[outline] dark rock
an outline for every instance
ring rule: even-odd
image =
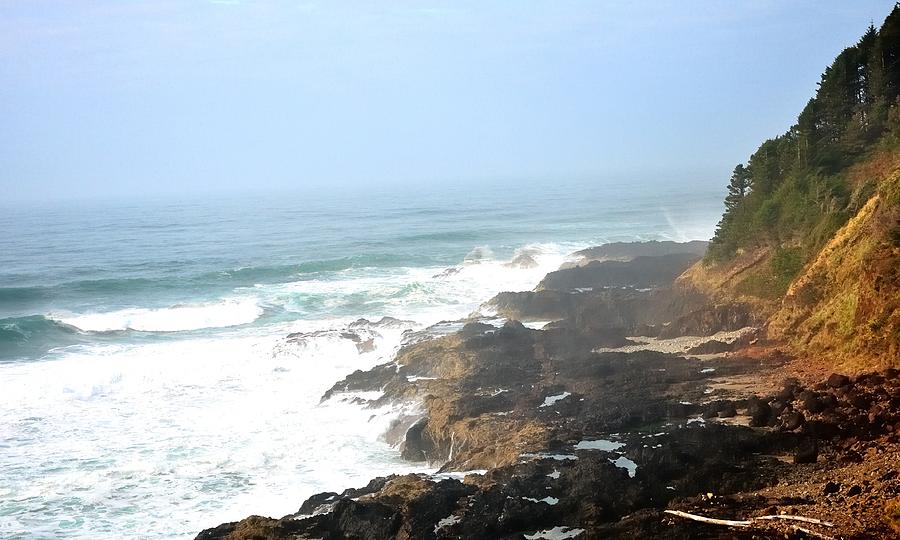
[[[850,405],[858,409],[867,411],[871,405],[871,398],[864,394],[859,392],[852,392],[846,396]]]
[[[770,403],[772,410],[772,414],[776,416],[780,416],[787,411],[789,412],[791,408],[789,404],[779,400],[775,400]]]
[[[795,452],[793,460],[795,464],[814,463],[817,461],[818,455],[818,446],[816,440],[812,437],[808,438],[802,439]]]
[[[849,496],[856,496],[862,493],[862,488],[858,485],[853,485],[847,490],[846,495]]]
[[[685,352],[688,354],[715,354],[732,351],[737,347],[734,343],[728,343],[713,339],[692,347]]]
[[[709,419],[719,417],[725,418],[726,417],[731,417],[736,415],[735,404],[728,400],[715,400],[706,404],[703,411],[702,416],[705,419]],[[734,414],[729,413],[730,410],[735,410]],[[719,414],[725,412],[725,417]]]
[[[797,429],[801,427],[805,424],[805,418],[803,414],[798,411],[787,413],[782,420],[782,425],[784,429],[788,431],[792,431]]]
[[[704,256],[709,242],[696,240],[686,242],[662,241],[653,240],[645,242],[613,242],[591,247],[578,251],[574,255],[579,256],[588,261],[595,260],[599,261],[610,260],[626,261],[643,256],[659,256],[682,253],[690,253],[699,256]]]
[[[688,335],[697,336],[707,336],[722,331],[733,331],[756,325],[756,320],[753,311],[748,304],[736,303],[734,304],[706,305],[674,320],[660,332],[660,338],[670,338]]]
[[[718,418],[729,418],[737,416],[737,411],[735,406],[733,402],[727,401],[723,406],[717,413]]]
[[[798,399],[801,403],[804,409],[809,412],[814,414],[822,412],[826,408],[815,392],[811,391],[805,391],[800,393]]]
[[[884,377],[877,373],[868,373],[860,375],[856,378],[856,384],[869,387],[876,386],[880,384],[884,383]]]
[[[847,376],[834,373],[828,377],[827,381],[827,385],[832,388],[838,388],[844,386],[850,385],[850,380]]]
[[[411,426],[406,433],[405,439],[401,449],[401,458],[411,461],[427,461],[434,453],[436,449],[434,444],[426,434],[426,430],[428,422],[428,418],[423,418]]]
[[[822,492],[825,496],[826,495],[837,493],[840,489],[840,484],[832,481],[828,481],[824,486]]]
[[[776,394],[776,398],[780,401],[787,403],[791,401],[802,391],[802,387],[797,379],[793,378],[788,378],[782,384],[782,389]]]
[[[636,257],[628,261],[592,261],[585,265],[548,273],[538,286],[538,290],[548,290],[567,291],[590,288],[625,287],[646,288],[668,285],[701,257],[691,253],[675,253],[666,255]]]
[[[772,414],[772,410],[770,405],[759,398],[755,396],[748,399],[747,406],[748,415],[751,417],[750,425],[754,427],[766,426]]]
[[[835,409],[838,405],[838,401],[835,395],[827,394],[819,398],[821,402],[823,407],[823,411],[831,411]]]

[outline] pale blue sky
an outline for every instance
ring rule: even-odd
[[[205,192],[409,183],[422,190],[434,183],[521,179],[522,183],[576,177],[597,181],[684,182],[685,186],[724,185],[734,164],[745,159],[763,139],[785,131],[815,89],[821,71],[843,47],[855,42],[872,20],[878,26],[894,4],[889,0],[821,1],[509,2],[279,2],[244,0],[81,1],[0,0],[0,190],[6,200],[100,196],[194,194]]]

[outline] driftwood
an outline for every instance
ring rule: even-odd
[[[797,521],[828,527],[834,527],[834,523],[827,522],[814,518],[810,518],[808,517],[782,514],[780,515],[770,515],[753,518],[755,520],[777,520],[775,519]]]
[[[712,518],[675,510],[665,510],[664,513],[703,523],[732,527],[749,528],[753,527],[755,521],[771,521],[778,520],[797,521],[827,527],[834,527],[834,524],[814,518],[810,518],[802,516],[786,515],[772,515],[756,517],[749,520],[731,520]],[[793,524],[792,528],[797,531],[822,540],[835,540],[833,537],[827,536]]]
[[[749,527],[752,525],[751,521],[743,521],[729,520],[710,518],[675,510],[665,510],[664,513],[665,513],[692,520],[704,523],[735,527]]]
[[[829,536],[818,533],[815,532],[806,528],[794,525],[792,528],[797,531],[805,534],[808,536],[822,540],[837,540],[833,537]]]

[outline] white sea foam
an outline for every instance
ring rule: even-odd
[[[528,540],[565,540],[577,537],[579,535],[585,531],[583,529],[564,527],[566,526],[558,526],[551,529],[539,531],[532,535],[523,535]]]
[[[394,473],[434,471],[401,461],[397,450],[382,443],[382,435],[403,410],[363,408],[355,398],[370,400],[379,396],[342,394],[320,404],[320,397],[332,384],[353,371],[391,361],[404,338],[403,331],[467,316],[500,290],[531,290],[545,274],[565,262],[569,246],[534,246],[535,267],[510,267],[486,254],[477,264],[461,264],[458,272],[433,278],[441,269],[349,269],[333,280],[307,280],[238,289],[233,298],[154,309],[138,308],[108,312],[56,314],[53,318],[86,331],[133,330],[153,332],[196,331],[174,339],[90,344],[55,351],[40,362],[0,363],[0,438],[6,445],[0,456],[0,529],[7,536],[87,538],[139,537],[192,538],[200,529],[254,514],[279,516],[295,512],[300,503],[315,492],[365,485],[372,477]],[[416,322],[387,326],[367,325],[357,333],[373,338],[374,351],[362,350],[341,332],[360,316],[375,320],[385,315]],[[300,321],[260,324],[263,304],[298,312]],[[299,343],[285,338],[294,331],[310,335]],[[312,297],[320,304],[314,313],[302,300]],[[548,455],[551,460],[578,459],[573,455]]]
[[[633,461],[625,457],[619,457],[616,459],[610,459],[611,462],[618,467],[625,469],[628,473],[629,477],[634,477],[636,473],[637,469],[637,464]]]
[[[533,498],[529,497],[522,497],[522,499],[528,501],[537,503],[538,502],[542,502],[547,504],[551,506],[556,505],[559,501],[559,499],[551,496],[547,496],[542,499]]]
[[[399,461],[397,451],[378,441],[398,412],[389,409],[371,410],[338,398],[319,405],[321,394],[347,372],[370,367],[382,359],[377,355],[360,355],[350,340],[323,341],[300,357],[272,353],[280,338],[248,333],[137,346],[112,346],[82,349],[52,361],[0,365],[5,390],[0,397],[0,435],[8,445],[0,455],[0,487],[11,494],[0,501],[0,530],[11,535],[53,536],[62,522],[71,527],[66,537],[98,537],[110,529],[125,537],[143,536],[149,529],[161,537],[193,537],[201,528],[254,513],[279,516],[296,511],[296,506],[312,493],[366,484],[372,476],[425,469]],[[403,331],[396,330],[377,340],[377,350],[390,350]]]
[[[617,450],[626,444],[618,442],[600,439],[602,440],[583,440],[576,444],[575,449],[584,450],[590,450],[613,451]]]
[[[210,303],[172,306],[167,308],[153,309],[136,308],[100,313],[76,314],[51,314],[49,318],[85,331],[96,332],[126,330],[133,330],[149,332],[169,332],[228,327],[251,323],[263,314],[263,310],[252,297],[241,299],[228,299]]]
[[[562,400],[571,395],[569,392],[565,391],[556,395],[547,396],[544,401],[539,407],[543,408],[544,407],[548,407],[553,405],[557,402]]]

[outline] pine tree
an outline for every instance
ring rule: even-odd
[[[750,188],[750,181],[751,177],[749,169],[745,168],[743,164],[738,164],[735,168],[728,186],[728,194],[725,199],[726,213],[730,213],[734,211],[748,193]]]

